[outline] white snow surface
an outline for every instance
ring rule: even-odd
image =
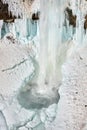
[[[50,106],[48,107],[50,108],[44,108],[40,110],[27,110],[21,107],[18,103],[16,99],[16,95],[24,79],[31,74],[33,70],[33,66],[29,58],[30,50],[30,49],[29,45],[23,45],[16,41],[8,40],[6,37],[0,41],[0,109],[3,113],[9,130],[61,130],[87,130],[87,45],[86,45],[82,47],[74,47],[71,49],[75,51],[73,51],[71,56],[69,56],[66,62],[63,66],[62,68],[63,80],[59,90],[60,96],[60,100],[58,104],[59,105],[54,104]]]
[[[59,91],[60,95],[60,101],[59,101],[57,113],[56,120],[54,121],[52,130],[87,130],[87,44],[86,46],[80,47],[74,51],[72,56],[63,66],[62,73],[63,71],[63,81]]]

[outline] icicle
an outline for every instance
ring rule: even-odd
[[[0,20],[0,40],[2,36],[1,35],[2,28],[3,24],[3,20]]]
[[[59,95],[57,90],[59,85],[61,81],[61,67],[66,55],[66,50],[67,50],[65,46],[63,46],[62,39],[63,24],[65,19],[64,14],[65,5],[67,0],[40,0],[40,11],[41,9],[39,28],[40,28],[39,32],[40,36],[40,52],[38,58],[38,60],[34,59],[32,61],[34,64],[35,70],[35,74],[32,78],[31,80],[30,80],[25,84],[24,85],[20,91],[18,97],[19,103],[24,107],[28,109],[31,108],[35,108],[39,109],[43,107],[47,107],[51,104],[57,103],[59,100]],[[20,102],[20,99],[24,99],[24,100],[28,99],[32,99],[26,104],[23,103],[25,102]],[[27,92],[26,88],[29,90],[27,94],[26,92]],[[63,51],[64,48],[64,53]],[[62,57],[61,55],[62,53]],[[45,99],[45,103],[44,101]],[[25,95],[27,96],[24,96]]]
[[[63,29],[64,15],[64,9],[63,4],[64,6],[64,0],[58,1],[60,0],[54,0],[56,1],[50,0],[41,0],[41,9],[40,26],[40,38],[41,36],[40,44],[41,48],[39,49],[41,50],[40,54],[39,63],[40,67],[40,71],[39,78],[40,78],[38,82],[41,82],[41,84],[45,84],[44,83],[47,79],[49,83],[50,82],[52,82],[50,81],[54,80],[54,76],[56,80],[56,78],[55,74],[56,76],[57,62],[56,64],[57,60],[57,50],[62,43],[62,33]],[[44,12],[45,10],[45,14]]]
[[[84,42],[85,33],[84,28],[85,15],[87,14],[87,1],[83,0],[70,0],[70,8],[72,9],[73,15],[76,15],[76,33],[74,38],[76,38],[74,40],[77,45],[83,44]]]
[[[24,19],[16,19],[15,22],[15,32],[18,39],[23,43],[29,43],[29,41],[33,39],[37,34],[37,22],[33,21],[32,20],[28,18],[29,19],[26,18],[22,18]]]
[[[0,130],[8,130],[8,128],[6,120],[1,110],[0,113]]]

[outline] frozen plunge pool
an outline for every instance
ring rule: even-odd
[[[25,108],[28,109],[37,109],[46,108],[52,104],[58,103],[60,97],[58,93],[58,90],[54,88],[52,89],[47,89],[47,87],[43,89],[45,90],[39,90],[37,84],[34,84],[30,86],[29,82],[26,86],[28,87],[26,88],[27,87],[22,87],[20,90],[17,98],[20,105]]]

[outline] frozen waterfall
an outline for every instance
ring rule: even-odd
[[[0,23],[0,34],[2,39],[6,34],[11,33],[14,37],[15,38],[19,40],[20,42],[24,44],[27,43],[34,38],[37,34],[37,21],[34,21],[28,18],[24,18],[26,19],[16,19],[14,23],[11,23],[5,22],[1,20]]]
[[[18,96],[19,103],[24,107],[28,109],[31,108],[37,108],[39,109],[43,107],[47,107],[52,104],[57,103],[59,99],[58,88],[59,85],[61,81],[61,66],[63,62],[64,57],[66,57],[66,50],[65,44],[62,43],[62,37],[64,18],[65,20],[64,11],[64,6],[66,1],[62,0],[61,1],[57,0],[41,0],[40,7],[41,11],[40,18],[39,30],[40,38],[40,50],[39,55],[37,60],[37,64],[38,68],[36,71],[37,76],[35,76],[23,86],[22,87]],[[28,100],[27,104],[26,105],[25,101]]]
[[[40,13],[41,11],[40,17],[39,28],[40,46],[40,50],[39,55],[37,60],[36,58],[36,65],[34,64],[36,70],[34,76],[24,84],[20,90],[20,92],[18,96],[19,103],[24,107],[28,109],[31,108],[38,108],[47,107],[51,104],[57,103],[59,101],[59,97],[58,90],[60,84],[62,80],[62,75],[61,68],[66,59],[68,50],[71,46],[70,44],[69,44],[71,40],[77,45],[80,45],[85,42],[84,41],[85,32],[84,27],[84,17],[85,17],[83,9],[81,9],[82,4],[80,0],[76,1],[74,1],[76,2],[72,5],[71,6],[72,0],[71,0],[69,4],[67,0],[47,0],[41,0],[40,3]],[[67,16],[65,12],[67,5],[72,11],[73,15],[76,15],[76,27],[71,26],[69,23],[69,16]],[[29,102],[25,103],[26,100],[29,100]],[[63,36],[66,35],[66,37]],[[66,24],[65,22],[66,20]]]
[[[47,107],[51,104],[57,103],[59,100],[58,88],[61,83],[62,79],[62,74],[61,70],[62,66],[66,59],[68,50],[71,46],[69,43],[70,43],[71,39],[76,46],[81,45],[85,43],[87,34],[86,30],[84,28],[85,17],[87,12],[87,9],[84,7],[87,7],[87,2],[83,0],[53,0],[40,0],[40,17],[38,21],[35,21],[30,18],[24,17],[22,18],[24,19],[16,19],[14,23],[11,23],[1,22],[0,27],[1,38],[3,38],[8,32],[12,33],[14,37],[18,39],[21,43],[27,43],[31,42],[31,44],[35,43],[34,44],[36,48],[35,49],[39,50],[36,55],[30,55],[32,63],[34,67],[34,72],[26,78],[21,87],[18,96],[18,100],[20,104],[24,107],[28,109],[31,108],[38,108]],[[71,15],[75,16],[76,18],[74,22],[77,23],[73,26],[74,25],[70,24],[70,20],[69,15]],[[71,14],[69,14],[66,10],[67,7],[71,10]],[[11,10],[16,10],[16,7],[14,6],[15,9],[11,8]],[[37,44],[37,38],[38,39],[39,47]],[[4,2],[8,2],[8,0],[4,0]],[[18,5],[21,2],[19,1]],[[10,5],[9,8],[10,10]]]

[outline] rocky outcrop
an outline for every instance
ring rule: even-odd
[[[16,17],[17,16],[12,16],[12,13],[8,11],[8,4],[3,4],[1,0],[0,1],[0,20],[8,21],[9,22],[13,22]]]

